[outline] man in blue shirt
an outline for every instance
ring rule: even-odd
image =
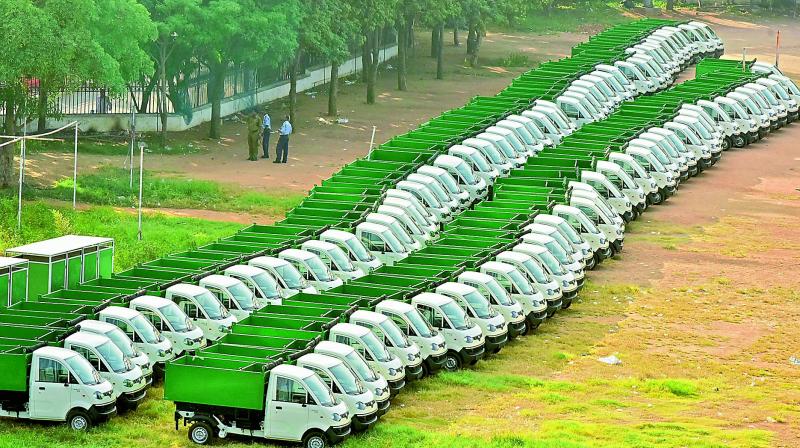
[[[290,117],[287,115],[279,130],[279,139],[276,148],[276,158],[272,163],[287,163],[289,138],[292,132],[292,126],[290,122]]]
[[[270,139],[271,129],[271,119],[268,112],[266,110],[262,120],[261,130],[262,134],[262,145],[263,153],[262,158],[267,159],[269,158],[268,151]]]

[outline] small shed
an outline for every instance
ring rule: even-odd
[[[114,240],[110,238],[72,235],[67,235],[60,237],[42,241],[6,250],[6,256],[21,258],[28,260],[28,300],[36,301],[40,295],[66,288],[73,288],[83,282],[93,280],[97,278],[108,278],[113,274]]]
[[[18,258],[0,257],[0,308],[10,306],[14,304],[25,300],[28,292],[28,260]]]

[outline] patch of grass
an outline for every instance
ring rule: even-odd
[[[86,154],[106,156],[128,156],[130,149],[130,141],[124,136],[104,135],[79,135],[78,146],[79,154]],[[35,153],[65,153],[72,154],[74,150],[73,134],[54,135],[54,138],[60,138],[64,141],[28,141],[26,150]],[[180,143],[176,142],[165,146],[148,141],[145,152],[149,154],[184,155],[199,153],[203,150],[201,146],[190,143]],[[135,157],[138,157],[139,151],[138,146],[135,150]]]
[[[650,392],[667,392],[679,397],[692,397],[697,395],[697,387],[694,382],[680,379],[660,379],[656,380],[647,380],[644,384],[643,390]]]
[[[511,52],[505,57],[501,59],[497,65],[504,67],[529,67],[532,65],[528,55],[524,53],[520,52]]]
[[[300,202],[304,195],[296,193],[281,193],[270,195],[227,186],[211,181],[164,175],[156,172],[145,172],[143,187],[143,205],[149,208],[178,208],[246,212],[274,216],[281,216]],[[129,171],[121,168],[105,166],[91,173],[79,175],[77,192],[78,202],[123,207],[134,207],[138,202],[138,172],[134,176],[134,188],[130,189],[130,180]],[[25,197],[31,199],[45,198],[72,201],[73,181],[70,177],[57,182],[50,188],[25,190]]]
[[[567,5],[560,5],[554,8],[550,14],[543,12],[531,12],[514,27],[519,30],[533,32],[541,34],[552,34],[564,32],[576,32],[587,31],[598,32],[603,29],[631,21],[631,17],[626,16],[619,2],[591,1],[585,1]]]
[[[0,254],[7,248],[69,234],[75,234],[110,237],[115,239],[115,270],[120,271],[139,263],[150,261],[166,254],[192,248],[235,233],[242,225],[232,223],[186,218],[172,217],[157,213],[145,215],[143,221],[143,241],[137,240],[137,216],[105,207],[96,207],[76,212],[70,208],[56,208],[41,202],[25,202],[23,209],[23,220],[22,231],[18,231],[16,225],[16,203],[13,199],[0,197]]]

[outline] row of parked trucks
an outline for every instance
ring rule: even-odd
[[[322,182],[284,221],[272,226],[253,225],[226,239],[149,262],[113,275],[113,241],[83,237],[64,237],[6,251],[15,258],[0,258],[1,300],[6,293],[9,305],[0,309],[0,416],[65,421],[79,431],[119,411],[137,408],[151,383],[165,377],[165,398],[176,403],[175,423],[189,426],[189,439],[202,445],[231,434],[297,442],[320,448],[373,425],[407,384],[442,369],[455,370],[480,361],[571,305],[584,284],[586,270],[623,250],[625,224],[677,192],[680,184],[714,165],[725,149],[749,144],[797,118],[798,88],[774,67],[752,62],[747,73],[727,62],[704,59],[698,67],[698,78],[671,88],[675,75],[692,62],[721,53],[721,43],[705,23],[644,20],[609,30],[574,48],[572,58],[546,64],[520,78],[495,97],[477,99],[379,147]],[[19,286],[27,269],[39,295]]]

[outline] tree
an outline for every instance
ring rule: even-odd
[[[384,28],[393,23],[398,0],[351,0],[352,8],[358,15],[358,22],[364,38],[362,57],[363,67],[366,77],[367,90],[366,95],[366,104],[375,104],[377,77],[382,32]]]
[[[395,27],[398,38],[397,75],[397,89],[401,91],[407,90],[407,73],[408,51],[413,41],[413,28],[417,17],[428,0],[401,0],[396,4],[395,23]]]
[[[431,43],[435,48],[435,54],[437,61],[436,79],[443,79],[444,75],[443,64],[444,30],[447,21],[460,13],[460,6],[457,0],[429,0],[426,4],[424,9],[425,13],[424,16],[427,24],[433,28],[436,41]]]
[[[460,0],[461,7],[467,26],[468,32],[466,49],[467,57],[470,66],[475,67],[477,64],[479,50],[482,39],[485,34],[485,23],[486,19],[492,10],[489,0]]]
[[[221,104],[225,94],[225,80],[231,67],[241,64],[267,63],[275,67],[294,56],[297,48],[297,32],[300,20],[300,6],[297,0],[165,0],[164,4],[167,27],[175,32],[195,49],[195,57],[208,71],[208,95],[211,105],[210,138],[219,138],[221,134]]]

